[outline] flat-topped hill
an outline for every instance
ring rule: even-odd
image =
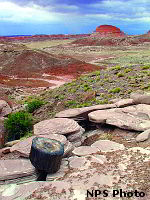
[[[99,33],[99,36],[113,36],[114,37],[125,36],[124,32],[123,32],[118,28],[114,26],[110,25],[101,25],[97,27],[96,26],[96,31],[94,32]]]

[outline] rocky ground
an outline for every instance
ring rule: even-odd
[[[0,195],[1,199],[49,199],[49,195],[53,199],[68,199],[72,200],[79,199],[103,199],[107,200],[118,199],[122,200],[126,199],[137,200],[137,199],[146,200],[150,199],[150,179],[149,175],[150,169],[150,148],[149,143],[150,131],[149,133],[150,125],[149,120],[150,116],[149,79],[150,69],[149,44],[143,43],[138,46],[104,47],[100,46],[86,47],[81,45],[67,44],[43,49],[42,55],[45,55],[44,51],[49,51],[50,54],[61,54],[63,48],[63,54],[67,55],[65,63],[69,60],[78,59],[82,62],[94,63],[101,69],[81,76],[75,80],[60,87],[52,90],[48,87],[35,89],[25,87],[11,88],[7,85],[3,84],[0,90],[4,100],[0,102],[0,131],[4,133],[3,124],[3,118],[13,111],[24,108],[24,104],[28,99],[30,94],[30,99],[38,98],[45,102],[43,106],[37,110],[32,114],[34,118],[34,135],[22,141],[15,141],[2,150],[0,154],[0,185]],[[57,173],[47,175],[47,182],[36,182],[38,174],[28,159],[32,140],[36,135],[58,140],[64,143],[65,151],[60,169]],[[95,195],[87,197],[87,190],[91,191],[101,190],[102,193],[95,197]],[[113,196],[114,189],[118,191],[117,195]],[[88,69],[87,64],[86,67],[83,71]],[[134,92],[138,93],[135,96]],[[77,63],[75,62],[74,68]]]
[[[149,174],[150,170],[150,149],[149,145],[150,133],[150,125],[149,121],[150,115],[150,96],[141,94],[132,94],[132,99],[118,100],[115,103],[67,110],[57,113],[54,119],[44,120],[34,125],[34,136],[28,138],[22,141],[15,141],[6,148],[2,149],[1,160],[1,169],[0,184],[2,185],[0,190],[1,199],[49,199],[49,195],[53,199],[97,199],[93,193],[93,197],[87,195],[87,190],[91,192],[98,190],[102,192],[102,195],[99,192],[98,199],[129,199],[143,199],[148,200],[150,196]],[[64,144],[64,153],[60,169],[57,173],[48,175],[45,182],[35,182],[38,176],[38,174],[28,159],[33,138],[37,136],[48,138],[57,140]],[[91,131],[86,125],[83,129],[79,124],[81,119],[81,124],[89,119],[87,124],[91,124]],[[4,107],[2,112],[6,111],[6,107]],[[107,195],[103,193],[104,189]]]

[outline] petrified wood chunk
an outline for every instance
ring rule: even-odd
[[[64,145],[62,144],[58,141],[49,139],[42,137],[37,137],[32,140],[32,144],[30,153],[29,157],[31,162],[33,165],[37,170],[49,173],[53,173],[57,172],[60,168],[62,157],[64,153]]]

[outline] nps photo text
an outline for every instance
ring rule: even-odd
[[[101,197],[128,197],[126,198],[135,197],[145,197],[146,193],[145,195],[145,192],[136,190],[129,191],[125,191],[122,189],[116,189],[110,190],[112,191],[105,189],[107,190],[87,190],[87,196],[88,198],[93,197],[98,197],[96,198]]]

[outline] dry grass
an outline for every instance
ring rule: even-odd
[[[72,39],[68,40],[70,39],[66,40],[51,40],[41,41],[31,42],[25,43],[26,46],[31,49],[42,49],[47,47],[51,47],[64,44],[67,44],[73,41]]]

